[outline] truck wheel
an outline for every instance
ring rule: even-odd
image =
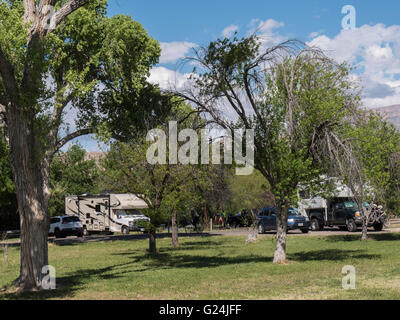
[[[264,234],[265,233],[265,229],[262,224],[259,224],[258,229],[258,233],[260,234]]]
[[[313,220],[312,218],[311,225],[311,230],[314,231],[320,231],[320,227],[321,229],[319,222],[315,217]]]
[[[309,233],[309,229],[308,228],[305,228],[301,229],[301,231],[304,235],[305,234]]]
[[[129,235],[129,231],[128,227],[125,226],[124,225],[121,229],[122,234],[127,235]]]
[[[346,224],[347,226],[347,230],[350,232],[356,232],[357,230],[357,225],[355,223],[353,219],[349,219]]]
[[[382,231],[383,228],[383,224],[376,224],[373,226],[375,231]]]

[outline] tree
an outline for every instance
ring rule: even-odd
[[[18,201],[21,229],[20,275],[16,282],[21,290],[41,289],[42,267],[48,264],[47,234],[48,228],[48,206],[51,195],[50,168],[55,153],[69,141],[83,135],[96,132],[100,126],[103,130],[105,120],[111,126],[111,130],[115,129],[116,117],[111,117],[108,112],[103,112],[112,100],[115,115],[123,114],[127,107],[128,95],[134,103],[141,96],[140,92],[149,86],[146,82],[150,67],[158,61],[160,49],[156,41],[149,37],[141,25],[127,16],[119,15],[111,18],[107,17],[106,0],[9,0],[0,2],[0,19],[2,26],[0,33],[0,103],[10,149],[10,158]],[[75,130],[65,124],[67,108],[74,108],[78,118]],[[133,102],[125,113],[133,114],[136,106]],[[94,97],[101,97],[94,103]]]
[[[189,210],[192,205],[194,206],[197,199],[194,186],[200,184],[201,175],[195,167],[191,165],[150,164],[147,158],[146,154],[152,144],[143,138],[137,138],[134,142],[122,143],[120,142],[112,144],[110,152],[108,153],[104,163],[105,171],[105,186],[117,192],[133,193],[146,202],[149,208],[145,210],[146,215],[150,217],[151,221],[147,228],[149,235],[149,253],[156,253],[156,231],[159,226],[171,218],[173,219],[173,245],[177,246],[177,228],[176,224],[177,214],[180,210],[185,211]]]
[[[362,228],[362,241],[367,239],[368,224],[374,220],[372,205],[367,208],[363,205],[364,201],[374,202],[382,205],[386,205],[388,195],[392,189],[399,190],[395,187],[394,178],[395,171],[391,170],[397,159],[397,154],[400,150],[400,135],[395,127],[383,120],[380,115],[371,111],[365,111],[359,113],[357,122],[349,128],[349,138],[352,142],[355,157],[355,161],[359,167],[358,174],[344,177],[351,188],[360,209],[363,223]]]
[[[188,212],[197,205],[201,198],[199,191],[205,189],[209,184],[210,171],[208,167],[190,163],[184,164],[180,162],[172,163],[169,158],[170,153],[167,147],[172,141],[166,137],[170,125],[169,121],[175,121],[177,130],[188,128],[200,129],[204,123],[192,109],[186,105],[176,101],[176,99],[169,99],[167,108],[169,104],[169,114],[165,119],[164,123],[150,130],[145,137],[141,133],[126,142],[111,142],[111,149],[103,163],[104,169],[104,187],[119,192],[127,192],[135,194],[147,203],[148,207],[146,211],[152,222],[148,225],[149,237],[149,252],[156,253],[156,229],[167,220],[172,220],[172,243],[174,247],[178,245],[178,227],[177,220],[182,213]],[[154,125],[160,122],[153,119],[147,125]],[[177,142],[177,149],[186,143],[182,141]],[[197,145],[200,141],[193,141]],[[126,134],[121,130],[122,135]],[[104,137],[106,142],[108,137]]]
[[[95,159],[85,160],[86,151],[78,145],[73,145],[65,152],[61,152],[57,153],[51,166],[51,186],[52,194],[49,205],[49,212],[50,216],[61,215],[65,212],[65,197],[68,195],[78,195],[87,193],[94,194],[98,194],[99,170]]]
[[[193,72],[191,88],[175,91],[176,95],[192,103],[200,110],[207,113],[221,126],[230,130],[236,127],[255,130],[255,166],[268,181],[276,201],[277,234],[276,248],[274,256],[274,263],[284,263],[286,259],[286,236],[288,212],[291,205],[297,202],[297,190],[300,183],[305,184],[314,182],[327,169],[317,159],[327,159],[322,154],[328,143],[335,138],[335,150],[340,147],[341,137],[340,132],[351,113],[358,105],[359,98],[348,76],[348,70],[345,65],[337,65],[315,49],[308,48],[296,41],[289,41],[271,48],[264,48],[256,35],[241,39],[218,39],[207,46],[195,50],[194,57],[187,59],[196,66]],[[234,113],[238,120],[227,118],[223,111],[228,110]]]
[[[230,177],[230,182],[228,187],[231,193],[229,204],[229,208],[230,212],[239,212],[244,209],[249,211],[253,209],[258,209],[275,204],[274,203],[274,199],[269,190],[269,186],[268,182],[262,174],[258,171],[254,171],[252,175],[246,176],[238,176],[234,175]]]

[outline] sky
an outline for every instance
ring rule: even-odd
[[[272,1],[266,0],[205,0],[201,1],[165,0],[142,1],[122,0],[109,0],[108,15],[125,14],[142,24],[151,37],[159,41],[162,51],[159,64],[151,70],[150,82],[159,83],[161,87],[165,88],[171,85],[184,86],[189,71],[179,67],[179,60],[190,54],[191,48],[201,45],[205,45],[219,37],[230,36],[236,31],[240,36],[244,36],[256,30],[271,46],[287,39],[297,39],[325,50],[328,55],[340,62],[346,61],[355,67],[354,78],[360,81],[363,88],[363,101],[367,109],[400,104],[400,0],[351,0],[347,1],[331,0],[276,0]],[[355,28],[349,29],[344,28],[342,20],[348,16],[349,12],[342,13],[342,8],[349,4],[355,8]],[[98,150],[97,142],[87,137],[78,140],[89,152]]]

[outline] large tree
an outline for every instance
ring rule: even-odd
[[[267,49],[255,35],[239,40],[236,36],[232,39],[224,38],[212,42],[206,47],[196,48],[194,57],[188,60],[195,65],[192,86],[174,93],[194,104],[200,110],[207,113],[221,126],[230,130],[238,127],[255,130],[255,166],[268,181],[277,206],[277,237],[274,263],[283,263],[286,259],[286,236],[288,212],[290,206],[297,202],[297,190],[300,184],[313,183],[326,169],[319,160],[325,157],[321,151],[330,146],[336,150],[341,148],[341,131],[353,111],[358,105],[358,95],[348,76],[348,70],[345,66],[336,64],[317,50],[308,48],[295,40]],[[227,113],[235,116],[227,117]]]
[[[55,153],[69,141],[80,136],[95,132],[105,121],[116,129],[119,115],[132,115],[140,100],[141,91],[152,92],[152,87],[145,83],[150,67],[158,61],[160,49],[156,41],[149,37],[141,25],[128,16],[119,15],[111,18],[106,16],[106,0],[5,0],[0,3],[0,100],[10,151],[10,158],[18,201],[21,229],[20,275],[16,282],[21,290],[40,289],[43,276],[42,269],[48,262],[47,234],[48,230],[48,207],[51,194],[50,183],[50,167]],[[69,117],[75,113],[76,122],[68,125],[66,114],[69,109]],[[107,108],[112,104],[112,114]]]

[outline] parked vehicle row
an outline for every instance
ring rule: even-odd
[[[132,231],[145,231],[143,224],[147,223],[151,220],[139,211],[148,207],[145,201],[132,194],[107,194],[105,195],[83,195],[66,197],[65,204],[65,209],[66,215],[51,218],[49,231],[49,235],[53,235],[58,238],[74,235],[79,237],[89,235],[93,233],[106,233],[110,234],[117,232],[128,234]]]

